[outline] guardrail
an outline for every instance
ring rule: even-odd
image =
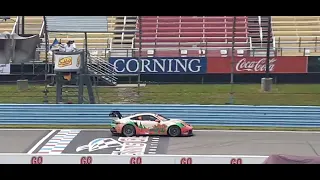
[[[231,47],[224,47],[173,47],[143,48],[142,51],[143,55],[141,56],[146,56],[146,52],[150,50],[154,51],[153,57],[161,57],[160,53],[164,51],[168,52],[175,55],[173,56],[198,57],[221,57],[227,56],[231,57]],[[305,46],[297,47],[293,47],[282,45],[282,47],[272,47],[271,51],[274,52],[275,56],[317,56],[317,54],[312,54],[320,51],[320,47],[311,45],[307,47]],[[103,58],[107,59],[110,57],[138,57],[138,48],[90,48],[89,51],[90,53]],[[267,48],[254,48],[256,47],[251,48],[249,47],[235,47],[236,50],[242,50],[244,52],[238,55],[240,57],[266,57],[265,53],[267,52]],[[28,62],[43,62],[45,57],[45,48],[38,48],[36,51],[35,59],[32,59]],[[192,52],[200,52],[197,54],[193,54],[195,53],[184,55],[180,54],[181,50],[186,50]],[[225,50],[230,53],[224,54],[226,55],[221,54],[221,50]],[[50,52],[48,58],[51,63],[52,56]],[[122,55],[118,55],[120,50]],[[289,51],[291,53],[285,53]],[[202,49],[205,53],[203,54]],[[209,53],[209,51],[212,52],[214,53]],[[82,49],[81,47],[77,49]],[[265,52],[262,54],[260,53]],[[276,45],[279,46],[279,44]]]
[[[143,155],[139,156],[119,155],[93,154],[70,154],[48,155],[31,154],[9,153],[0,153],[0,164],[261,164],[265,161],[268,156],[254,156],[232,155]]]
[[[234,105],[175,105],[153,104],[95,104],[93,105],[62,104],[0,104],[0,124],[48,124],[57,125],[61,124],[80,125],[105,125],[111,122],[108,114],[113,110],[118,110],[125,115],[141,112],[155,112],[171,118],[177,118],[182,119],[193,125],[212,126],[251,126],[282,127],[320,127],[320,107],[292,106],[256,106],[242,105],[238,106]]]

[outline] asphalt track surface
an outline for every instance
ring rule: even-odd
[[[259,155],[282,154],[313,156],[318,156],[320,153],[320,132],[281,132],[271,131],[267,132],[251,131],[194,131],[195,136],[187,137],[176,137],[178,138],[153,136],[149,137],[141,137],[125,138],[116,136],[112,136],[108,130],[18,130],[6,129],[0,131],[0,153],[27,153],[32,154],[36,153],[45,154],[115,154],[119,153],[126,154],[150,154],[195,155]]]

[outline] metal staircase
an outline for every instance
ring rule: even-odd
[[[268,43],[267,39],[269,38],[267,37],[268,31],[268,17],[266,16],[248,16],[248,26],[249,36],[252,40],[252,47],[254,50],[249,54],[252,56],[257,56],[261,57],[266,56],[267,43]],[[273,38],[270,39],[271,44],[270,51],[270,56],[274,56]]]
[[[102,75],[104,76],[98,76],[101,80],[109,85],[114,86],[118,85],[117,84],[117,79],[116,74],[114,70],[114,66],[103,58],[102,57],[94,56],[93,56],[89,54],[88,57],[88,61],[87,65],[89,73]]]

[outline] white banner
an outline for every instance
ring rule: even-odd
[[[67,72],[70,71],[75,71],[79,70],[81,61],[81,57],[80,54],[72,55],[65,55],[55,54],[54,57],[55,65],[54,70],[57,71]]]
[[[10,74],[11,70],[11,65],[9,64],[0,64],[0,75],[6,75]]]
[[[20,154],[10,153],[12,154],[0,153],[0,164],[262,164],[268,156],[252,156],[230,155],[143,155],[139,156],[119,155],[90,154],[65,154],[53,155],[31,154]]]

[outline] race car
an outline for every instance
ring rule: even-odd
[[[153,113],[139,113],[131,115],[124,117],[122,115],[119,111],[112,111],[109,115],[112,119],[110,132],[116,135],[116,134],[121,135],[128,137],[136,136],[141,135],[168,135],[172,137],[183,136],[188,136],[193,135],[193,127],[189,124],[185,123],[183,120],[177,119],[169,119],[159,114]]]

